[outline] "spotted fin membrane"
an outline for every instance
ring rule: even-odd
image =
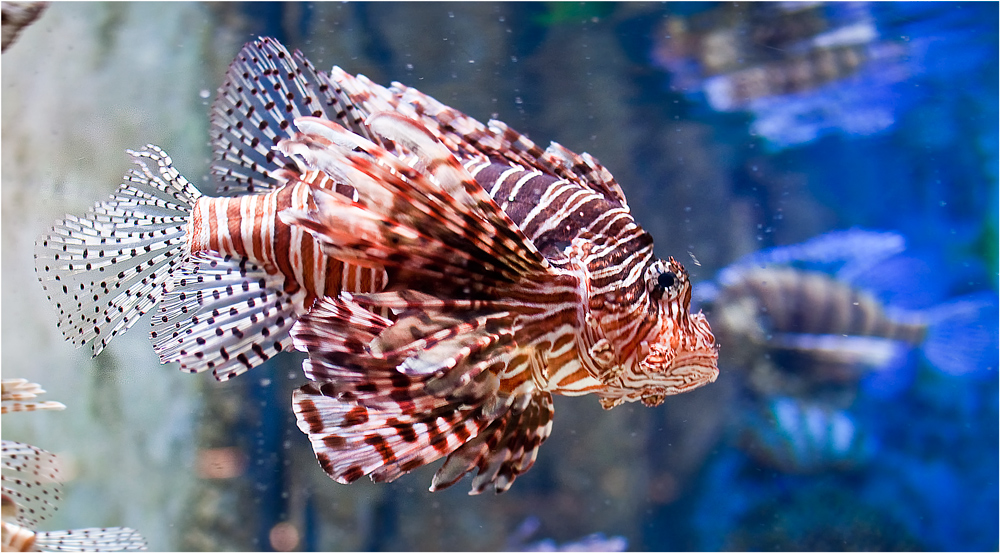
[[[67,216],[36,242],[35,252],[36,274],[59,315],[59,326],[65,337],[79,347],[89,343],[94,356],[98,355],[113,337],[127,330],[159,301],[163,284],[172,270],[185,257],[185,230],[193,205],[202,194],[173,168],[170,159],[161,149],[151,145],[138,152],[128,151],[137,165],[125,175],[124,182],[110,200],[96,204],[85,217]]]
[[[269,359],[272,355],[291,348],[290,328],[303,308],[305,293],[302,289],[291,295],[283,291],[283,277],[279,274],[270,274],[245,258],[235,259],[202,253],[179,267],[168,282],[159,317],[154,317],[151,335],[155,341],[154,347],[164,362],[180,361],[181,369],[196,372],[210,368],[219,381],[227,380]]]

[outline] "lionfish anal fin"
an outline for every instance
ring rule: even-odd
[[[202,253],[177,268],[165,284],[166,291],[159,312],[153,321],[151,337],[163,363],[180,361],[182,370],[197,372],[211,369],[218,380],[227,380],[260,364],[279,352],[293,349],[289,331],[304,308],[304,290],[288,293],[284,289],[284,278],[278,273],[270,273],[244,258],[221,257],[208,253]]]

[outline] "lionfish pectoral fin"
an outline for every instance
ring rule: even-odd
[[[322,383],[310,383],[293,392],[293,406],[300,429],[309,436],[318,462],[332,479],[347,484],[369,474],[374,481],[391,481],[406,473],[452,452],[481,431],[486,424],[476,418],[476,407],[450,405],[441,401],[437,408],[429,410],[385,410],[327,396],[323,392]],[[416,396],[420,395],[419,388],[411,391]]]
[[[59,326],[65,336],[78,347],[91,342],[93,356],[97,356],[114,336],[127,330],[159,300],[161,286],[175,265],[185,257],[185,230],[193,205],[202,194],[172,167],[171,160],[163,150],[148,144],[143,150],[129,153],[136,165],[125,175],[123,183],[109,201],[98,203],[82,218],[68,216],[35,242],[36,273],[51,302],[59,312]]]
[[[469,282],[492,283],[499,281],[511,282],[534,273],[545,274],[549,269],[548,263],[531,242],[451,154],[415,121],[385,116],[373,118],[373,125],[394,140],[405,142],[421,153],[445,156],[426,159],[412,168],[374,143],[364,143],[362,152],[354,152],[321,135],[300,134],[279,144],[279,148],[302,159],[309,167],[322,171],[339,171],[358,192],[358,201],[351,202],[345,198],[331,198],[321,190],[311,191],[318,207],[314,212],[287,213],[282,220],[303,226],[336,256],[347,255],[351,250],[360,265],[366,257],[373,263],[406,271],[426,282],[434,281],[464,288]],[[346,133],[341,127],[329,124],[323,132]],[[350,215],[348,222],[341,219],[340,214]]]
[[[304,290],[288,293],[283,289],[284,280],[280,274],[271,274],[244,258],[219,257],[215,254],[203,253],[177,268],[165,286],[166,292],[159,312],[153,321],[151,338],[163,364],[179,360],[182,370],[200,372],[210,369],[219,381],[227,380],[262,363],[278,352],[291,349],[292,343],[289,332],[299,315],[306,310]]]
[[[470,495],[482,493],[492,485],[497,494],[508,490],[516,477],[530,469],[536,459],[538,448],[547,438],[551,432],[554,411],[551,393],[536,391],[519,399],[497,419],[493,420],[489,426],[450,455],[434,476],[430,490],[435,491],[451,486],[473,469],[479,469],[473,480]]]
[[[346,299],[350,294],[342,294],[340,298],[326,297],[319,299],[308,312],[299,319],[292,329],[292,335],[295,347],[300,351],[321,354],[332,353],[363,354],[366,346],[380,333],[393,322]],[[307,377],[313,380],[321,380],[324,378],[314,378],[307,373]],[[344,333],[343,329],[351,329]]]

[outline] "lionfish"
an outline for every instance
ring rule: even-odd
[[[0,445],[0,468],[0,499],[2,503],[2,519],[0,523],[0,534],[3,551],[104,551],[145,550],[145,540],[133,529],[120,527],[79,529],[60,531],[37,531],[33,529],[54,511],[61,496],[61,490],[58,460],[54,454],[34,446],[4,439]],[[0,407],[4,415],[10,413],[65,409],[64,404],[54,401],[37,401],[36,397],[44,393],[40,386],[23,379],[6,379],[1,382]]]
[[[578,155],[555,143],[545,150],[497,120],[485,125],[401,83],[386,88],[335,67],[329,75],[317,72],[299,51],[291,54],[273,38],[247,44],[231,66],[212,108],[213,174],[224,197],[203,197],[173,169],[167,155],[153,145],[133,155],[138,163],[116,195],[83,218],[68,217],[37,243],[39,277],[60,313],[60,326],[79,345],[92,342],[95,354],[157,303],[151,331],[162,362],[177,361],[191,372],[212,369],[219,379],[231,378],[293,344],[310,355],[303,368],[310,382],[294,392],[293,409],[325,472],[344,484],[368,474],[375,481],[387,481],[445,456],[430,489],[448,487],[474,468],[473,494],[492,486],[500,493],[531,466],[552,425],[552,394],[596,394],[605,408],[640,400],[647,405],[716,380],[717,347],[704,315],[690,312],[691,282],[680,262],[654,258],[652,238],[633,220],[621,188],[607,170],[588,154]]]

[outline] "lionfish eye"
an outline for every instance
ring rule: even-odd
[[[667,272],[660,273],[657,278],[657,283],[659,287],[665,290],[670,288],[676,284],[677,280],[676,275],[670,271],[665,271]]]

